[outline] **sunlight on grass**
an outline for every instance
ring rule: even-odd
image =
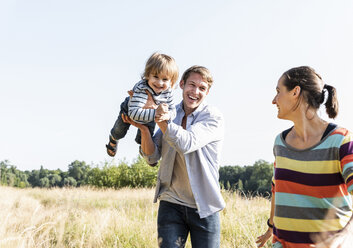
[[[152,203],[154,189],[125,189],[115,190],[111,189],[99,190],[91,188],[20,189],[5,187],[0,187],[1,196],[0,205],[0,248],[17,247],[29,248],[40,247],[103,247],[142,248],[157,247],[156,221],[157,217],[158,205]],[[227,204],[226,209],[221,212],[221,247],[256,247],[255,242],[256,237],[264,232],[266,228],[266,220],[269,214],[270,203],[267,199],[258,197],[242,197],[237,193],[223,191],[223,196]],[[189,239],[186,247],[191,247]]]

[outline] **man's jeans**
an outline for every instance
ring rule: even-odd
[[[197,209],[191,208],[177,204],[172,203],[165,201],[160,201],[158,213],[158,242],[160,247],[164,248],[185,247],[185,244],[189,231],[193,248],[218,248],[220,245],[220,220],[218,212],[212,215],[202,219],[200,219]]]

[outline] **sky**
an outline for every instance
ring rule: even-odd
[[[194,64],[208,67],[214,78],[214,83],[206,99],[208,103],[217,107],[225,116],[226,128],[221,165],[251,165],[259,159],[273,162],[272,148],[275,136],[283,130],[292,126],[291,122],[277,119],[277,109],[272,103],[278,79],[287,70],[295,66],[310,65],[321,75],[325,83],[332,85],[337,89],[341,113],[332,121],[353,131],[352,99],[353,87],[353,1],[309,0],[230,0],[210,1],[170,0],[130,1],[108,0],[95,1],[91,0],[0,0],[0,161],[7,160],[21,170],[32,170],[41,168],[67,170],[69,164],[76,160],[100,166],[106,163],[132,162],[138,155],[138,146],[134,140],[137,129],[132,126],[125,138],[120,142],[116,158],[107,156],[105,146],[111,129],[117,117],[120,104],[127,95],[127,91],[138,81],[149,56],[156,51],[170,55],[175,58],[181,73]],[[175,102],[181,102],[181,88],[175,88]],[[324,110],[319,110],[322,119],[329,120]]]

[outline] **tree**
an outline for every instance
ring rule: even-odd
[[[77,185],[77,184],[76,180],[72,177],[67,177],[69,178],[65,178],[64,181],[64,186],[68,187],[69,186],[76,187]]]
[[[78,187],[79,186],[86,184],[86,180],[88,175],[89,169],[90,171],[90,166],[88,165],[83,161],[80,161],[76,160],[70,164],[68,170],[68,176],[74,178],[77,183]]]
[[[133,187],[152,187],[156,185],[157,176],[158,170],[158,166],[153,167],[147,164],[147,163],[140,155],[131,166],[130,172],[131,184],[129,184]]]
[[[235,186],[236,185],[244,170],[244,168],[239,166],[222,166],[219,171],[219,175],[220,175],[219,181],[224,185],[226,186],[226,189],[229,189]]]
[[[232,190],[236,189],[246,192],[244,193],[261,194],[269,194],[271,191],[271,183],[272,177],[273,165],[263,160],[257,160],[253,166],[246,166],[242,167],[238,166],[225,166],[220,168],[219,172],[220,176],[219,180],[222,185],[226,185],[225,189]]]
[[[44,188],[48,188],[49,186],[49,179],[46,177],[42,178],[40,180],[40,187]]]
[[[16,187],[25,187],[29,185],[29,184],[27,180],[27,174],[17,169],[16,166],[10,164],[8,160],[5,160],[0,162],[0,185],[4,185]]]
[[[50,187],[57,187],[61,186],[61,180],[62,180],[61,176],[60,176],[57,174],[50,174],[49,177],[49,181]]]
[[[241,179],[239,179],[237,184],[237,188],[238,190],[243,191],[243,183]]]
[[[43,178],[47,177],[49,173],[48,169],[44,169],[42,165],[41,166],[39,172],[39,177],[40,179]]]
[[[40,187],[40,171],[38,170],[33,170],[29,173],[28,182],[30,183],[32,187]]]
[[[249,180],[249,189],[250,187],[252,192],[256,192],[260,194],[270,194],[271,190],[271,183],[272,177],[273,165],[263,160],[257,160],[253,166],[253,170],[251,176]]]

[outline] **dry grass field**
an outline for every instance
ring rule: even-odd
[[[23,189],[0,187],[0,248],[7,248],[18,247],[22,248],[47,247],[101,247],[142,248],[157,247],[156,223],[158,204],[152,204],[154,189],[142,189],[100,190],[88,188]],[[266,221],[269,214],[270,202],[263,198],[258,197],[252,198],[242,197],[238,194],[224,191],[223,195],[227,205],[226,209],[221,212],[221,248],[236,247],[256,247],[255,238],[266,230]],[[189,240],[186,247],[191,247]]]

